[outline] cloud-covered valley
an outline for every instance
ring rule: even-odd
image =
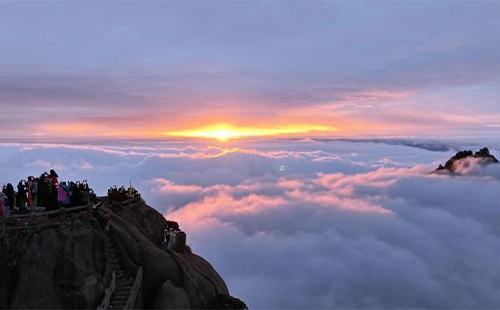
[[[344,141],[283,141],[245,143],[230,147],[210,147],[201,143],[188,143],[85,145],[6,144],[0,146],[1,182],[12,182],[54,167],[63,179],[88,179],[91,186],[101,195],[113,184],[126,185],[131,180],[149,204],[155,207],[169,219],[176,220],[188,234],[188,240],[195,252],[208,259],[225,279],[233,295],[240,297],[252,308],[497,308],[500,303],[500,240],[499,217],[500,165],[484,166],[471,162],[456,176],[432,173],[433,169],[453,155],[453,151],[434,151],[409,145]],[[491,153],[500,154],[499,147],[492,146]]]

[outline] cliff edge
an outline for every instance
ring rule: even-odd
[[[69,216],[71,209],[64,213],[64,218],[49,216],[45,223],[58,223],[53,226],[45,224],[33,229],[22,229],[17,221],[11,230],[3,228],[0,244],[0,280],[0,308],[29,309],[95,309],[101,307],[114,309],[128,307],[146,309],[245,309],[246,305],[241,300],[231,297],[224,281],[208,261],[193,253],[186,244],[186,234],[180,230],[177,223],[168,221],[159,213],[148,205],[139,196],[121,201],[110,201],[109,197],[96,198],[92,207]]]

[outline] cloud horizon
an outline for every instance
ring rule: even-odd
[[[254,141],[229,149],[213,146],[202,141],[197,144],[120,143],[116,144],[0,144],[0,174],[4,182],[10,182],[54,168],[63,180],[87,180],[98,195],[104,195],[111,185],[128,185],[130,179],[147,203],[171,220],[176,220],[187,234],[192,250],[208,260],[224,278],[232,294],[242,299],[254,309],[409,308],[478,309],[493,308],[500,303],[500,265],[496,263],[500,250],[499,207],[497,197],[500,184],[500,165],[484,166],[473,161],[463,166],[458,176],[430,173],[459,149],[478,149],[482,142],[402,140],[350,141],[278,140]],[[489,144],[492,155],[500,154],[500,142]]]

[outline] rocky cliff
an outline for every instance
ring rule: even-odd
[[[488,164],[499,163],[495,156],[491,155],[488,148],[484,148],[474,153],[470,150],[460,151],[458,152],[447,161],[444,166],[440,164],[436,171],[439,172],[456,172],[461,166],[465,166],[469,164],[467,160],[475,160],[484,165]]]
[[[185,234],[178,230],[175,222],[167,222],[163,216],[144,202],[140,197],[120,202],[110,203],[106,197],[101,199],[101,206],[96,211],[84,213],[60,226],[29,230],[6,231],[2,235],[0,242],[1,263],[0,286],[0,308],[31,309],[96,309],[103,299],[106,288],[110,286],[112,275],[117,270],[106,251],[106,243],[111,242],[114,246],[120,269],[120,277],[134,279],[138,271],[138,267],[142,266],[143,278],[138,300],[135,307],[146,309],[203,309],[212,308],[239,309],[246,308],[245,304],[238,299],[231,297],[223,279],[206,260],[190,251],[189,247],[185,246]],[[173,226],[178,237],[170,247],[165,239],[165,231],[171,231]]]

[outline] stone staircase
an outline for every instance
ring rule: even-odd
[[[105,245],[106,255],[113,271],[115,272],[116,276],[116,288],[111,300],[110,308],[115,309],[124,309],[131,293],[131,290],[134,284],[134,279],[128,277],[123,271],[120,266],[119,260],[114,247],[113,242],[110,237],[106,233]]]

